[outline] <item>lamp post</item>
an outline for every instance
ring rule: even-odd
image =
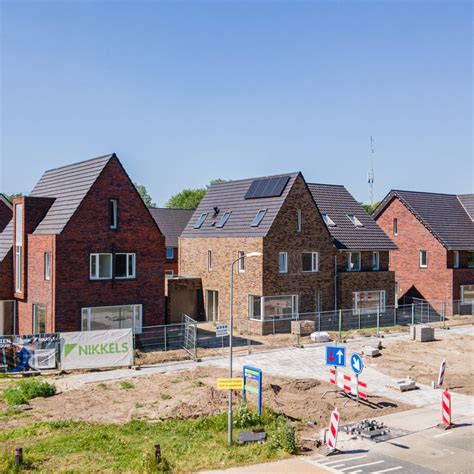
[[[230,327],[229,340],[229,378],[233,378],[233,286],[234,264],[245,258],[259,257],[263,255],[261,252],[251,252],[240,256],[232,262],[231,266],[230,275],[230,295],[229,318]],[[232,443],[232,419],[233,415],[232,406],[232,397],[233,391],[229,389],[228,425],[228,444],[231,445]]]

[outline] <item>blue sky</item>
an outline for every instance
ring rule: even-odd
[[[472,143],[472,8],[470,2],[450,1],[252,1],[39,1],[1,0],[1,122],[0,191],[28,193],[44,170],[115,151],[134,180],[146,185],[157,204],[163,205],[169,196],[185,187],[200,187],[213,178],[232,179],[301,170],[309,181],[345,184],[359,200],[368,201],[369,136],[375,136],[375,197],[381,199],[390,188],[472,193],[474,187]]]

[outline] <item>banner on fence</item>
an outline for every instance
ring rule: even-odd
[[[74,369],[86,369],[133,365],[133,340],[132,329],[124,329],[61,333],[61,369],[65,370]]]
[[[49,334],[2,336],[0,338],[0,372],[14,373],[45,370],[57,368],[57,350],[59,342],[59,335],[55,333]]]

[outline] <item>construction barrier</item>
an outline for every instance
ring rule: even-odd
[[[337,387],[342,389],[346,392],[364,399],[367,400],[367,385],[365,382],[358,380],[358,376],[350,376],[338,371],[334,368],[330,368],[330,374],[329,383]]]
[[[451,395],[449,392],[447,387],[442,394],[442,419],[443,423],[446,427],[450,427],[452,425],[451,420]]]
[[[437,384],[438,387],[442,387],[444,380],[446,365],[446,361],[447,360],[443,359],[440,366],[439,374]]]
[[[327,447],[331,450],[335,450],[337,441],[339,421],[340,415],[336,407],[331,415],[329,428],[327,432],[326,443]]]

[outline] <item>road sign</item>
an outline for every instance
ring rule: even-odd
[[[244,383],[243,392],[243,399],[246,400],[246,393],[247,391],[251,393],[256,394],[258,398],[258,415],[261,416],[262,410],[262,371],[261,369],[249,366],[243,366],[243,379]],[[257,388],[249,382],[254,381],[257,383]]]
[[[326,346],[326,365],[339,366],[343,367],[346,366],[346,348],[342,346]]]
[[[226,324],[222,324],[217,326],[216,327],[216,337],[227,337],[228,335],[228,325]]]
[[[217,381],[217,389],[220,390],[242,390],[243,388],[243,379],[241,378],[218,378]]]
[[[364,366],[362,357],[359,354],[355,353],[353,353],[350,360],[352,371],[357,375],[359,375],[363,370]]]

